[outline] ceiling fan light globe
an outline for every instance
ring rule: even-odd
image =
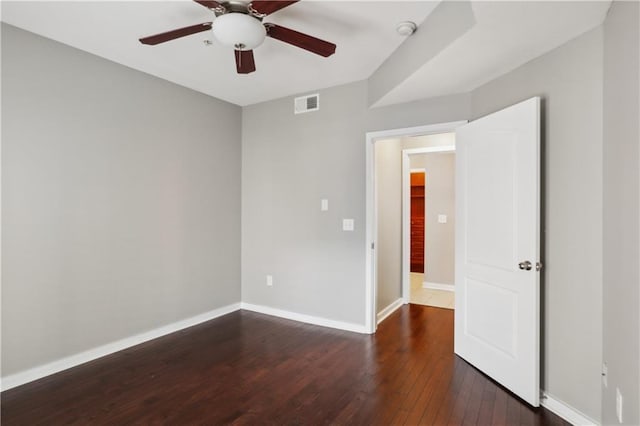
[[[212,30],[215,37],[221,44],[239,50],[251,50],[261,45],[266,37],[266,30],[261,22],[257,19],[249,15],[241,13],[228,13],[217,17],[213,24]]]

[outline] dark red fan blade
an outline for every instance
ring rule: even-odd
[[[248,74],[256,70],[254,59],[253,50],[247,50],[243,51],[239,50],[235,50],[236,67],[239,74]]]
[[[214,9],[221,6],[221,3],[211,0],[193,0],[197,3],[209,9]]]
[[[265,25],[267,31],[267,35],[271,37],[306,50],[324,57],[328,57],[335,53],[336,45],[332,43],[325,41],[291,29],[270,23]]]
[[[208,22],[178,29],[146,37],[139,39],[141,43],[149,45],[155,45],[189,35],[212,29],[212,23]]]
[[[257,12],[261,14],[268,15],[284,8],[290,5],[298,2],[300,0],[287,1],[257,0],[253,0],[250,4],[251,8]]]

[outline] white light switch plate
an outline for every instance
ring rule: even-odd
[[[329,209],[329,200],[327,199],[322,199],[321,202],[321,211],[328,211]]]
[[[342,227],[343,231],[354,231],[354,219],[343,219],[343,223]]]
[[[447,215],[441,214],[439,214],[438,217],[438,223],[443,223],[441,224],[447,223]]]

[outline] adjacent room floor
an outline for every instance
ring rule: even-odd
[[[267,424],[430,425],[453,424],[502,425],[566,425],[561,419],[543,408],[534,410],[453,354],[453,311],[409,304],[402,307],[381,324],[376,335],[358,334],[294,322],[245,311],[239,311],[2,393],[2,425],[115,424],[243,424],[258,425]]]
[[[454,309],[455,297],[454,292],[423,288],[424,274],[411,272],[410,277],[411,288],[410,293],[410,302],[416,304],[450,309]]]

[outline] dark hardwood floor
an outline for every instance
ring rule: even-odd
[[[532,409],[453,354],[453,311],[417,305],[407,305],[385,320],[373,336],[355,334],[280,319],[245,311],[240,311],[1,393],[2,425],[111,424],[208,424],[275,424],[312,425],[320,424],[379,425],[401,424],[414,425],[564,425],[568,423],[544,409]]]

